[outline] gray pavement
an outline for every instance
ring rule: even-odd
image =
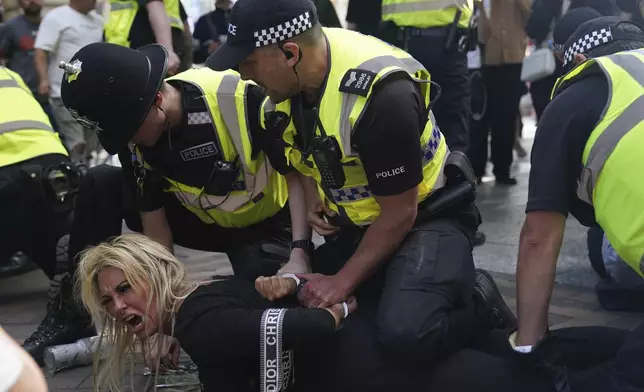
[[[492,271],[500,288],[511,307],[515,306],[514,277],[519,233],[523,222],[528,180],[529,164],[526,159],[517,162],[516,169],[519,185],[512,187],[497,187],[490,178],[479,187],[479,205],[484,221],[481,228],[487,236],[488,242],[475,250],[475,261],[478,267]],[[611,325],[630,329],[642,323],[642,315],[602,311],[592,288],[597,281],[587,259],[586,240],[586,230],[573,220],[569,219],[557,271],[557,283],[550,310],[552,328],[583,325]],[[0,281],[0,323],[17,341],[22,341],[35,329],[45,313],[48,285],[45,277],[39,270]],[[225,255],[194,251],[179,247],[176,254],[186,263],[190,277],[197,280],[205,279],[213,273],[228,274],[232,271]],[[62,372],[48,379],[51,391],[91,390],[91,366]],[[139,391],[147,389],[139,367],[136,373],[134,390]],[[529,129],[527,137],[533,136]]]

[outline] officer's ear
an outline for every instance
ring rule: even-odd
[[[574,55],[574,64],[577,65],[578,65],[584,62],[588,59],[585,55],[579,53]]]
[[[281,49],[286,59],[288,66],[292,67],[296,65],[300,62],[301,52],[299,45],[293,42],[287,42],[281,45]]]

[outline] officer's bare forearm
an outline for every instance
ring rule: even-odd
[[[49,81],[48,77],[47,64],[47,59],[48,57],[47,52],[41,49],[35,49],[34,54],[34,62],[38,77],[40,83],[47,82]]]
[[[301,175],[297,172],[291,172],[286,175],[286,179],[288,187],[288,191],[289,209],[291,217],[292,227],[292,241],[305,240],[311,240],[312,232],[307,220],[307,210],[305,194],[301,180]]]
[[[338,273],[345,285],[353,290],[378,270],[392,253],[399,246],[413,226],[417,215],[417,187],[400,195],[382,197],[376,197],[381,207],[381,213],[367,230],[355,253]]]
[[[565,225],[565,218],[562,214],[550,212],[532,212],[527,214],[520,236],[519,253],[517,267],[517,306],[519,322],[518,326],[519,330],[517,344],[522,345],[533,345],[543,336],[548,324],[548,314],[549,304],[553,288],[557,261],[562,242]]]
[[[143,234],[160,244],[163,245],[172,252],[174,251],[173,246],[173,235],[166,216],[165,209],[163,208],[149,212],[140,212],[143,230]]]
[[[148,13],[148,17],[157,43],[161,44],[169,51],[173,51],[171,28],[168,15],[165,9],[163,1],[151,1],[146,6]]]

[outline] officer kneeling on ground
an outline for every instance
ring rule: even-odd
[[[406,53],[379,40],[343,29],[321,28],[314,7],[309,0],[239,0],[230,12],[228,40],[205,63],[216,71],[238,67],[243,79],[251,79],[264,88],[270,98],[264,104],[262,120],[272,140],[271,154],[284,157],[289,165],[280,165],[279,170],[285,173],[297,171],[309,177],[304,182],[311,226],[326,237],[326,243],[315,251],[314,270],[328,275],[301,275],[307,281],[300,293],[300,300],[309,307],[322,307],[346,299],[355,290],[362,311],[376,313],[380,341],[404,359],[423,360],[437,357],[465,344],[475,331],[487,330],[489,325],[477,324],[475,305],[475,271],[472,255],[473,238],[480,221],[473,199],[475,181],[468,163],[461,153],[451,155],[429,109],[429,74],[420,64]],[[478,288],[484,299],[477,309],[487,316],[492,307],[503,320],[494,319],[497,324],[511,325],[514,317],[504,304],[490,277],[480,273]],[[318,196],[318,186],[325,202]]]
[[[71,229],[75,196],[78,188],[82,171],[72,165],[69,156],[58,135],[52,128],[48,117],[18,74],[0,65],[0,205],[2,209],[0,228],[0,265],[4,264],[14,252],[21,250],[42,269],[49,279],[67,274],[66,250],[68,235]],[[61,298],[65,296],[58,293],[48,305],[48,316],[54,316],[62,306]],[[33,355],[33,344],[44,337],[40,329],[25,341],[25,347]],[[68,277],[63,277],[63,290],[67,296],[71,294]],[[51,343],[56,344],[62,342],[54,337]]]
[[[111,154],[118,153],[124,168],[103,165],[92,168],[81,185],[70,243],[71,264],[77,263],[74,256],[85,248],[121,233],[123,218],[131,230],[141,232],[172,250],[175,243],[188,248],[227,253],[235,274],[249,279],[277,273],[309,271],[308,254],[312,248],[306,215],[295,216],[292,233],[287,205],[288,191],[296,211],[304,210],[298,176],[292,173],[288,177],[296,182],[287,188],[287,179],[274,170],[260,147],[263,133],[258,133],[258,112],[264,97],[260,89],[242,81],[236,72],[215,72],[206,68],[189,70],[165,80],[168,54],[161,45],[155,44],[136,50],[108,43],[96,43],[82,48],[64,67],[66,71],[62,85],[62,100],[75,118],[89,129],[96,131],[103,146]]]
[[[622,259],[643,276],[642,263],[644,252],[644,212],[642,208],[644,189],[640,177],[644,164],[642,149],[644,139],[644,32],[640,26],[612,17],[603,17],[590,20],[581,25],[565,43],[564,56],[564,74],[555,85],[552,99],[540,120],[533,147],[527,213],[521,234],[517,269],[518,333],[513,342],[524,352],[529,352],[548,336],[547,325],[549,299],[552,291],[557,260],[562,242],[567,214],[571,213],[581,223],[587,226],[597,223]],[[644,340],[644,329],[639,328],[640,340]]]

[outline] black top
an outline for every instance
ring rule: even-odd
[[[545,211],[558,212],[566,215],[571,212],[583,225],[590,226],[594,224],[594,212],[591,206],[576,197],[577,184],[582,168],[582,156],[587,140],[598,122],[608,100],[608,84],[604,75],[598,72],[572,84],[549,103],[539,122],[532,150],[528,197],[526,212]]]
[[[259,390],[256,386],[259,377],[260,351],[260,332],[262,316],[265,309],[290,307],[284,303],[272,303],[259,295],[254,288],[254,283],[240,278],[233,277],[227,280],[213,283],[200,287],[186,298],[176,316],[175,336],[182,347],[199,368],[200,379],[206,391],[224,392],[228,391],[241,392]],[[282,350],[296,349],[302,345],[330,336],[335,332],[335,320],[329,312],[323,309],[292,308],[285,312],[282,327]],[[296,354],[296,386],[298,379]]]
[[[375,85],[368,108],[353,134],[352,142],[362,161],[372,193],[379,196],[386,196],[400,194],[418,185],[423,180],[420,135],[427,121],[427,112],[423,98],[414,82],[403,75],[399,76],[392,76]],[[271,162],[278,171],[285,173],[294,169],[281,164],[279,154],[283,154],[283,149],[276,149],[270,153]],[[400,174],[390,175],[382,174],[395,172]],[[405,170],[395,170],[403,167]]]
[[[139,4],[139,8],[132,25],[128,39],[129,39],[131,48],[136,49],[149,44],[155,43],[156,39],[150,23],[146,6],[149,3],[153,1],[163,1],[161,0],[137,0]],[[173,45],[174,52],[180,55],[190,48],[185,48],[182,30],[173,27],[171,28]],[[180,1],[180,17],[182,21],[187,21],[187,15],[183,6]]]
[[[196,64],[204,63],[209,55],[208,48],[213,42],[217,42],[221,43],[220,38],[221,35],[226,35],[228,30],[228,16],[229,10],[217,9],[200,17],[197,21],[194,28],[193,37],[198,42],[199,48],[194,52],[193,59]]]
[[[208,181],[212,172],[215,161],[222,159],[216,140],[215,131],[213,124],[189,125],[188,115],[192,112],[195,117],[203,116],[209,118],[207,104],[199,89],[191,84],[178,81],[169,81],[169,83],[181,91],[183,103],[183,119],[181,123],[162,136],[154,147],[139,146],[144,161],[156,170],[146,172],[141,194],[138,199],[137,209],[143,212],[156,210],[164,206],[163,190],[166,185],[161,177],[166,176],[180,183],[199,188],[203,187]],[[261,150],[264,143],[265,133],[260,131],[258,114],[260,106],[264,96],[261,90],[257,87],[250,85],[247,91],[248,123],[253,145],[253,156],[257,155]],[[130,164],[132,158],[130,152],[126,150],[119,155],[120,161],[124,163],[125,172],[131,182],[135,181],[134,174]]]

